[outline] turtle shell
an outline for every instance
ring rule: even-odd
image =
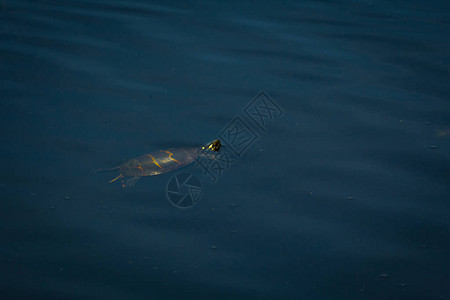
[[[198,156],[198,150],[194,148],[172,148],[174,149],[162,150],[148,154],[145,154],[126,162],[120,166],[121,175],[130,176],[136,177],[157,175],[168,172],[187,165],[195,161]]]

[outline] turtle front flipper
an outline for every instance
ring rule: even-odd
[[[142,177],[138,176],[133,176],[135,177],[129,177],[125,179],[122,180],[122,187],[125,188],[131,187],[135,185],[135,183]]]
[[[124,177],[124,175],[123,174],[119,174],[116,178],[113,179],[108,182],[109,183],[115,182],[117,180]]]

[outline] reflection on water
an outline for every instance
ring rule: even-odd
[[[444,1],[381,2],[317,1],[277,4],[248,2],[228,4],[217,2],[172,3],[108,1],[5,1],[1,2],[0,45],[0,119],[2,123],[2,170],[0,174],[2,282],[1,291],[9,299],[34,298],[75,298],[158,299],[163,298],[322,299],[397,298],[432,299],[448,297],[449,209],[449,81],[448,4]],[[204,189],[202,200],[190,210],[177,210],[165,199],[165,188],[173,173],[144,179],[127,191],[106,183],[94,170],[163,148],[197,146],[215,138],[263,88],[285,109],[285,114],[264,133],[255,127],[259,138],[216,184],[198,172]]]

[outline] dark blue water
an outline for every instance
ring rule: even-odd
[[[0,11],[0,105],[1,139],[0,204],[0,290],[3,299],[448,299],[450,295],[450,102],[450,9],[447,1],[309,1],[232,3],[203,1],[192,2],[102,1],[2,1]],[[181,211],[166,199],[166,185],[173,173],[143,178],[132,188],[122,189],[119,183],[106,183],[118,174],[94,174],[98,167],[112,167],[141,154],[172,147],[194,147],[214,139],[238,115],[253,128],[258,137],[215,183],[194,166],[183,170],[199,176],[204,194],[195,207]],[[263,89],[285,112],[267,124],[265,132],[250,122],[242,109]]]

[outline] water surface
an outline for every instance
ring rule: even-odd
[[[449,299],[449,254],[450,107],[449,103],[449,7],[446,1],[311,1],[223,3],[219,1],[173,2],[115,1],[2,1],[1,6],[0,40],[1,204],[0,215],[1,293],[8,299],[193,299]],[[122,190],[119,184],[107,184],[114,174],[95,175],[96,168],[112,167],[141,154],[170,147],[200,145],[215,138],[262,89],[284,109],[284,115],[270,123],[265,133],[254,127],[259,139],[214,183],[194,167],[183,170],[197,174],[205,187],[202,200],[192,209],[178,210],[166,200],[165,188],[172,174],[141,179],[133,188]]]

